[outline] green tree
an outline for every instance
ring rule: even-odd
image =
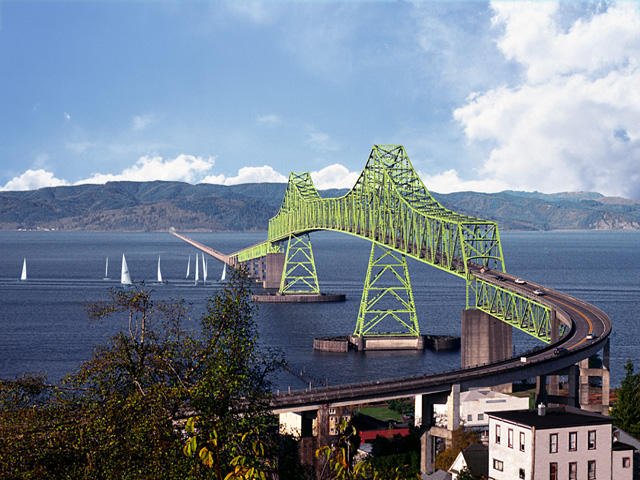
[[[629,358],[624,368],[625,370],[625,375],[621,383],[621,387],[617,389],[617,398],[611,410],[611,415],[615,417],[614,424],[623,430],[636,438],[640,439],[640,374],[634,372],[634,366]]]
[[[281,361],[278,355],[261,351],[258,346],[248,281],[240,272],[234,272],[228,284],[207,301],[205,313],[196,324],[190,318],[183,302],[156,302],[143,286],[127,290],[112,290],[106,300],[88,305],[87,311],[91,320],[123,322],[121,330],[104,345],[96,348],[92,357],[58,385],[49,385],[44,376],[30,376],[0,382],[0,478],[130,479],[229,478],[239,472],[263,472],[264,479],[278,472],[281,479],[293,478],[280,470],[284,444],[268,427],[273,421],[266,409],[270,388],[269,378]],[[199,443],[198,456],[184,456],[185,433]],[[296,468],[286,464],[287,471],[294,472]],[[289,453],[288,462],[296,463]]]

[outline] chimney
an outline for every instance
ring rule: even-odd
[[[545,416],[546,412],[546,408],[544,404],[542,403],[541,402],[538,406],[538,415],[541,416]]]

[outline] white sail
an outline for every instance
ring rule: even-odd
[[[190,258],[191,258],[189,254],[187,269],[186,276],[185,278],[188,278],[190,273]]]
[[[205,258],[204,253],[202,254],[203,270],[203,281],[206,282],[207,278],[207,261]]]
[[[125,257],[123,253],[122,261],[121,280],[121,284],[126,285],[131,285],[132,283]]]
[[[24,258],[22,271],[20,279],[21,281],[27,280],[27,271],[26,258]]]
[[[198,254],[196,254],[195,267],[195,281],[198,282],[199,280],[199,267],[198,258]]]
[[[106,258],[105,275],[103,279],[106,280],[110,279],[109,278],[108,272],[109,264],[109,260],[107,256]]]
[[[221,281],[225,281],[226,279],[226,264],[225,262],[221,278]]]
[[[157,282],[159,283],[163,283],[161,271],[160,260],[160,255],[158,259],[157,274]]]

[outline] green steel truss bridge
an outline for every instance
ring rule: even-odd
[[[404,148],[399,145],[375,145],[365,167],[353,188],[344,196],[337,198],[321,198],[308,173],[291,173],[280,210],[269,222],[268,239],[263,242],[230,255],[227,263],[241,264],[250,262],[273,253],[285,254],[279,294],[320,294],[309,233],[320,230],[338,231],[371,241],[371,253],[354,335],[362,337],[389,336],[419,336],[419,329],[406,259],[409,257],[464,279],[466,286],[466,308],[480,310],[547,343],[555,342],[564,332],[566,327],[555,322],[555,313],[548,303],[524,289],[515,289],[499,281],[505,267],[498,227],[494,222],[460,214],[444,208],[431,195],[415,171]]]

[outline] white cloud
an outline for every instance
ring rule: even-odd
[[[489,184],[505,184],[514,189],[550,191],[589,190],[611,195],[621,195],[640,199],[640,125],[637,121],[640,115],[640,12],[637,4],[610,5],[606,10],[586,11],[581,17],[566,23],[566,4],[500,2],[493,5],[495,26],[503,29],[497,44],[506,58],[518,63],[523,69],[524,74],[519,84],[494,89],[470,96],[467,104],[454,111],[454,118],[462,124],[470,141],[486,142],[492,147],[479,172]]]
[[[430,192],[445,193],[464,191],[491,192],[497,192],[505,190],[509,188],[507,184],[499,180],[494,180],[490,179],[484,180],[464,180],[460,178],[456,170],[451,169],[442,173],[434,175],[428,175],[418,172],[419,177],[421,178],[425,186]]]
[[[324,152],[331,151],[336,151],[339,149],[338,145],[334,142],[328,134],[319,132],[312,132],[306,142],[308,144],[315,150]]]
[[[238,2],[229,2],[226,4],[230,11],[238,16],[249,19],[252,22],[259,25],[269,23],[273,20],[275,12],[273,8],[267,8],[272,6],[262,1],[240,1]]]
[[[98,173],[89,178],[76,182],[76,184],[94,183],[101,184],[110,181],[149,181],[153,180],[180,181],[192,183],[205,174],[213,167],[215,161],[213,157],[206,158],[190,155],[182,154],[173,159],[165,160],[159,156],[146,156],[142,157],[132,166],[124,170],[119,174],[102,174]]]
[[[56,178],[53,173],[42,169],[33,170],[29,169],[21,175],[13,178],[3,187],[0,190],[7,191],[15,191],[34,190],[50,186],[55,186],[66,185],[69,183],[64,180]]]
[[[350,172],[345,166],[338,164],[334,164],[317,171],[310,173],[315,186],[318,190],[333,188],[349,188],[353,187],[360,175],[360,172]]]
[[[65,145],[66,148],[76,153],[84,153],[95,145],[91,142],[67,142]]]
[[[68,121],[71,119],[71,116],[66,112],[65,111],[63,115],[65,120]]]
[[[132,117],[131,123],[133,131],[141,131],[151,124],[155,122],[155,116],[151,114],[145,114],[141,115],[136,115]]]
[[[281,120],[280,119],[277,115],[273,114],[270,114],[266,115],[258,116],[257,119],[258,122],[263,124],[274,125],[279,124]]]
[[[265,183],[269,182],[282,183],[287,183],[287,178],[269,166],[265,165],[261,167],[243,167],[239,169],[237,176],[225,178],[224,175],[211,175],[204,178],[201,183],[211,183],[227,185],[233,185],[247,183]]]

